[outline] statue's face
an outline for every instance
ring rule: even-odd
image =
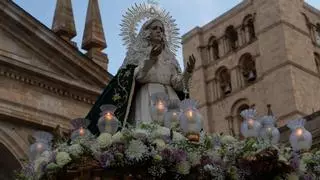
[[[162,23],[158,21],[153,22],[150,26],[150,40],[153,42],[159,43],[163,41],[164,35],[164,29]]]

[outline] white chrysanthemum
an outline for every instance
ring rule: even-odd
[[[189,174],[190,170],[191,167],[189,162],[187,161],[183,161],[181,162],[176,165],[176,169],[179,174],[185,175]]]
[[[161,138],[170,137],[170,129],[166,127],[158,126],[156,130],[152,132],[152,137],[155,138]]]
[[[46,169],[50,171],[50,170],[54,170],[60,167],[55,163],[49,163],[46,168]]]
[[[137,138],[138,139],[145,139],[149,137],[149,134],[147,130],[138,128],[139,129],[134,129],[133,132],[133,137]]]
[[[298,174],[292,173],[288,175],[287,176],[287,180],[299,180],[299,177],[296,175]]]
[[[51,157],[52,153],[51,151],[44,151],[43,153],[42,151],[41,157],[45,158],[46,161],[49,161],[50,157]]]
[[[58,152],[56,156],[56,163],[61,167],[62,167],[67,164],[71,161],[71,159],[68,153],[64,152]]]
[[[206,154],[214,161],[220,161],[221,159],[221,154],[220,156],[219,152],[215,151],[208,151]]]
[[[147,151],[147,146],[146,146],[139,140],[133,140],[131,141],[130,142],[128,148],[125,152],[125,153],[128,158],[128,159],[138,161],[142,159],[145,153],[146,155]]]
[[[102,135],[101,133],[97,139],[98,144],[99,143],[100,148],[105,148],[111,145],[112,143],[112,135],[108,133],[102,133]]]
[[[123,132],[118,131],[117,133],[112,136],[112,143],[120,143],[124,141],[124,137],[122,133]]]
[[[41,157],[37,158],[34,162],[34,166],[35,172],[40,172],[41,165],[45,164],[43,163],[48,163],[48,159],[47,159],[44,157]]]
[[[77,158],[78,157],[83,154],[84,150],[83,152],[83,147],[81,145],[77,144],[75,144],[71,145],[68,149],[68,152],[73,156]]]
[[[186,137],[180,133],[176,132],[173,132],[173,141],[176,142],[182,141],[186,140]]]
[[[200,160],[201,162],[201,155],[199,153],[195,152],[192,152],[188,154],[188,161],[192,164],[190,165],[195,166],[201,163]]]
[[[221,143],[224,144],[231,144],[237,141],[236,140],[234,137],[233,137],[229,135],[226,135],[221,138]]]
[[[166,144],[164,140],[160,139],[156,139],[152,142],[155,144],[156,144],[157,149],[159,149],[160,150],[165,148],[166,146]]]
[[[307,171],[306,170],[306,163],[305,162],[311,158],[312,158],[312,154],[310,153],[303,153],[301,159],[299,166],[299,170],[303,172]]]

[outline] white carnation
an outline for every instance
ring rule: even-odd
[[[118,131],[117,133],[112,136],[112,143],[119,143],[123,142],[124,138],[123,134],[121,133],[123,132]]]
[[[195,152],[192,152],[188,154],[188,161],[192,164],[190,165],[195,166],[201,163],[200,160],[201,162],[201,155],[199,153]]]
[[[130,142],[128,148],[125,152],[125,153],[129,160],[133,160],[138,161],[142,159],[145,153],[146,155],[147,151],[147,146],[146,146],[139,140],[133,140],[131,141]]]
[[[161,149],[160,150],[166,147],[166,144],[164,140],[160,139],[157,139],[152,142],[155,144],[156,144],[157,149]]]
[[[147,130],[138,128],[138,129],[133,130],[133,137],[137,138],[138,139],[144,139],[148,138],[149,134]]]
[[[182,162],[181,162],[176,165],[176,169],[179,174],[185,175],[189,174],[190,170],[191,167],[189,162],[188,161],[184,161]]]
[[[67,164],[71,161],[71,159],[68,153],[64,152],[59,152],[58,154],[57,152],[56,159],[56,163],[61,167],[62,167]]]
[[[105,148],[111,145],[112,143],[112,135],[108,133],[102,133],[97,139],[97,140],[99,144],[100,148]]]
[[[186,140],[186,137],[180,133],[176,132],[173,132],[173,141],[176,142],[182,141]]]
[[[83,149],[81,145],[77,144],[75,144],[71,145],[68,149],[68,151],[72,156],[77,157],[78,157],[83,154]]]
[[[229,135],[226,135],[221,138],[221,143],[224,144],[231,144],[237,141],[236,140],[234,137],[233,137]]]
[[[158,126],[156,130],[154,132],[153,130],[152,137],[156,139],[157,138],[161,138],[170,137],[170,129],[166,127]]]

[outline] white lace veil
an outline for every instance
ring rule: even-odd
[[[140,30],[140,31],[135,40],[128,49],[126,56],[122,65],[120,69],[124,68],[128,65],[140,65],[144,60],[149,59],[150,51],[151,53],[150,38],[150,32],[149,27],[153,22],[158,21],[162,24],[161,20],[157,19],[158,18],[153,18],[144,23]],[[181,72],[181,69],[176,59],[174,54],[168,47],[168,43],[166,38],[164,38],[164,41],[165,47],[162,52],[162,58],[163,56],[166,61],[168,61],[173,64],[176,68],[178,72]],[[164,28],[164,34],[166,35],[165,30]]]

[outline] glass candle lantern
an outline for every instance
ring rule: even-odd
[[[166,113],[165,112],[164,121],[164,126],[171,129],[179,126],[179,117],[181,113],[180,106],[180,101],[179,99],[175,99],[173,100],[169,100],[168,103],[168,109]]]
[[[289,140],[292,147],[294,151],[304,150],[308,150],[311,148],[312,144],[312,136],[310,132],[304,128],[305,122],[306,122],[305,119],[296,119],[298,120],[293,120],[288,122],[287,127],[291,129],[292,132],[291,133]]]
[[[257,137],[259,136],[259,132],[261,128],[261,124],[259,121],[255,120],[256,112],[256,110],[254,109],[247,109],[243,111],[239,114],[244,118],[244,120],[241,125],[241,132],[244,137]]]
[[[260,131],[260,137],[261,137],[266,140],[271,142],[273,144],[277,144],[279,142],[280,138],[280,134],[279,130],[275,127],[275,118],[272,116],[263,116],[260,121],[262,125],[262,127]]]
[[[100,117],[98,121],[98,126],[100,133],[108,133],[112,134],[112,135],[116,133],[121,125],[120,122],[114,114],[114,113],[116,110],[117,109],[116,106],[108,104],[109,105],[102,105],[100,108],[102,112],[100,113]]]
[[[180,104],[180,109],[182,109],[182,112],[179,118],[180,122],[180,126],[182,130],[187,136],[187,138],[191,141],[198,142],[200,139],[200,131],[202,130],[203,126],[203,118],[201,114],[198,110],[197,107],[197,103],[195,100],[187,99],[185,100],[183,100]]]
[[[163,124],[164,120],[164,116],[167,111],[167,105],[168,97],[166,93],[155,93],[151,95],[151,100],[150,113],[152,120],[158,123],[159,124]]]
[[[79,137],[83,137],[87,135],[91,134],[89,130],[86,128],[89,126],[90,122],[89,120],[81,118],[79,118],[71,120],[72,130],[71,136],[71,140],[74,140]]]
[[[34,143],[30,146],[29,153],[29,157],[31,161],[33,161],[39,157],[44,151],[50,151],[51,149],[51,142],[53,138],[53,137],[50,133],[42,131],[38,131],[34,133],[33,136],[35,139],[35,143]]]

